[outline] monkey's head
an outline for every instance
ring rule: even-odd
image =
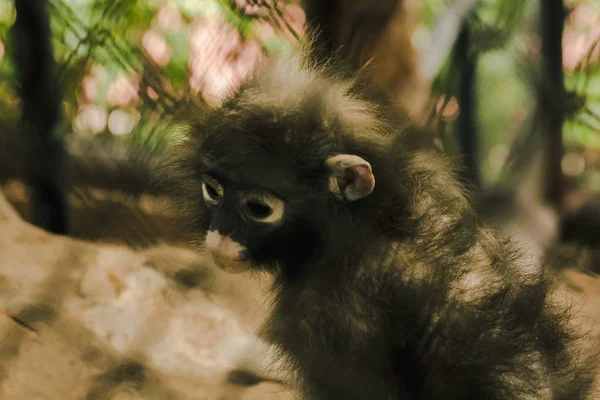
[[[355,218],[357,205],[373,194],[376,179],[369,159],[369,135],[382,136],[369,104],[351,96],[351,84],[329,78],[316,69],[304,68],[300,60],[292,59],[278,62],[246,84],[219,108],[211,111],[197,126],[198,135],[195,174],[202,186],[201,212],[198,225],[205,238],[205,246],[220,267],[228,272],[241,272],[251,268],[280,268],[285,273],[296,273],[324,252],[325,243],[332,234],[343,237],[346,232],[338,227]]]

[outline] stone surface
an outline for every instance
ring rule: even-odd
[[[123,246],[85,242],[51,235],[22,221],[0,194],[0,398],[5,399],[224,399],[291,399],[292,395],[277,384],[263,383],[248,388],[225,383],[225,377],[255,338],[253,334],[268,311],[263,300],[267,281],[259,277],[233,277],[219,271],[205,255],[188,249],[162,245],[135,252]]]

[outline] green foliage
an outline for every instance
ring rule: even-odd
[[[563,134],[566,144],[571,145],[600,149],[600,67],[595,63],[590,65],[585,65],[566,76],[565,81],[566,86],[576,97],[579,101],[573,105],[568,114],[568,119],[564,127]]]
[[[519,77],[515,62],[508,50],[489,53],[481,57],[478,73],[477,90],[480,142],[483,165],[482,175],[487,182],[494,182],[499,178],[502,166],[488,158],[495,147],[508,149],[518,135],[523,134],[524,128],[523,123],[525,115],[533,112],[534,98],[529,88]]]
[[[600,149],[600,136],[597,131],[600,131],[600,125],[597,120],[586,121],[591,125],[584,124],[581,122],[570,120],[565,123],[564,130],[564,138],[567,143],[582,145],[586,147],[590,147]]]
[[[198,0],[194,1],[184,0],[173,0],[171,3],[184,13],[190,16],[197,17],[206,17],[208,18],[217,16],[222,14],[226,9],[231,9],[228,7],[223,7],[224,4],[218,0]]]
[[[6,110],[13,110],[17,107],[15,85],[16,74],[15,68],[11,58],[9,55],[12,51],[12,47],[8,37],[8,33],[14,22],[16,16],[13,0],[0,0],[0,43],[3,47],[5,53],[3,58],[0,62],[0,110],[4,110],[0,114],[0,124],[5,125],[16,121],[19,114],[18,110],[13,113],[6,112]]]
[[[534,81],[529,69],[536,70],[531,63],[540,55],[535,46],[539,15],[539,2],[516,0],[481,0],[478,5],[476,16],[470,21],[471,35],[471,54],[479,57],[477,69],[477,98],[478,130],[484,181],[495,182],[500,176],[501,166],[493,160],[492,153],[498,154],[498,148],[504,151],[509,148],[517,137],[526,133],[525,118],[532,115],[535,104]],[[587,148],[600,149],[600,68],[597,57],[580,68],[567,74],[565,80],[566,87],[573,93],[574,102],[570,102],[567,112],[567,120],[563,128],[564,143],[579,152]],[[453,2],[437,0],[424,0],[422,4],[423,25],[417,33],[417,38],[425,32],[431,32],[438,16],[444,13],[444,7]],[[434,82],[433,91],[438,94],[456,95],[457,75],[452,65],[448,59]],[[585,25],[578,19],[568,19],[565,31],[576,32],[589,38],[597,34],[597,23]],[[584,174],[587,178],[581,177],[580,183],[600,182],[600,178],[589,179],[597,167],[592,165]],[[582,0],[576,3],[590,5],[600,12],[600,0]],[[565,50],[569,50],[578,44],[573,43],[574,37],[566,35]],[[445,137],[446,149],[452,152],[456,145]]]
[[[126,138],[144,146],[157,146],[165,141],[155,142],[157,129],[163,129],[161,135],[177,140],[181,128],[164,131],[163,119],[179,104],[199,98],[190,92],[190,26],[195,21],[204,21],[216,18],[224,20],[238,32],[242,40],[258,40],[259,17],[242,13],[231,0],[49,0],[55,53],[60,66],[60,78],[64,88],[67,118],[76,118],[82,106],[89,104],[101,107],[108,114],[117,109],[139,113],[140,121]],[[477,74],[478,122],[485,181],[496,181],[501,167],[488,156],[497,149],[508,147],[523,130],[524,115],[530,114],[534,103],[531,82],[524,78],[522,63],[524,55],[534,54],[536,49],[531,44],[537,24],[539,2],[523,0],[480,0],[475,17],[469,21],[471,29],[471,54],[479,58]],[[564,127],[565,143],[579,149],[600,147],[600,69],[593,63],[565,77],[566,87],[585,100],[580,107],[570,110],[569,119]],[[12,51],[7,34],[15,19],[14,0],[0,0],[0,37],[6,48],[6,55],[0,63],[0,120],[13,119],[18,112],[14,86],[14,69],[10,55]],[[158,100],[150,100],[141,89],[138,98],[126,104],[110,104],[109,87],[121,77],[133,78],[141,74],[144,83],[158,94]],[[424,0],[419,3],[421,24],[415,34],[415,43],[427,44],[438,19],[453,1],[447,0]],[[166,64],[156,64],[144,48],[142,39],[149,30],[163,38],[170,51],[170,58]],[[434,94],[456,96],[456,71],[447,59],[446,63],[434,82]],[[265,53],[289,53],[295,50],[287,35],[276,26],[273,36],[261,42]],[[181,25],[164,30],[158,22],[157,13],[165,3],[181,14]],[[85,76],[93,76],[97,90],[94,99],[86,99],[82,83]],[[597,8],[600,13],[600,0],[581,0]],[[448,150],[453,148],[452,137],[444,136]],[[588,33],[594,27],[581,27],[582,33]],[[587,182],[600,182],[599,178],[583,179]],[[586,176],[597,176],[587,170]],[[99,65],[104,72],[98,73]]]
[[[115,109],[136,111],[142,118],[128,137],[143,146],[156,146],[168,133],[156,134],[156,115],[169,115],[168,108],[186,103],[185,97],[192,96],[189,85],[190,25],[195,19],[206,20],[220,17],[237,30],[243,40],[254,37],[257,21],[255,17],[245,15],[234,9],[236,4],[220,0],[116,0],[107,2],[103,0],[49,0],[55,54],[60,67],[59,74],[64,91],[66,117],[75,119],[84,104],[92,104],[105,110],[107,116]],[[133,79],[141,74],[143,80],[150,78],[143,87],[149,86],[160,98],[154,102],[144,92],[129,104],[111,105],[110,87],[118,79]],[[14,90],[14,71],[9,57],[5,57],[4,61],[0,62],[0,106],[15,116],[18,112]],[[170,56],[166,64],[157,65],[143,47],[143,36],[150,31],[163,38]],[[9,47],[6,35],[15,18],[13,1],[0,1],[0,39]],[[158,11],[164,4],[169,4],[177,12],[181,13],[181,24],[165,30],[161,28],[157,22]],[[286,52],[293,48],[278,31],[271,38],[263,47],[266,52]],[[87,76],[94,80],[95,94],[92,99],[87,99],[82,79]]]
[[[522,29],[525,21],[538,11],[530,1],[514,0],[481,0],[475,13],[468,21],[470,29],[470,56],[477,58],[476,86],[477,110],[477,131],[479,137],[483,177],[485,182],[494,182],[499,178],[502,166],[493,157],[489,157],[495,149],[508,149],[517,136],[523,133],[523,114],[530,111],[533,101],[530,84],[523,81],[521,67],[514,61],[521,54],[527,32]],[[433,83],[433,93],[438,94],[446,94],[456,96],[458,88],[458,65],[453,65],[451,56],[446,62]],[[427,0],[423,3],[423,26],[419,29],[431,32],[438,17],[446,12],[445,6],[453,3],[449,1]],[[444,140],[446,150],[452,152],[457,150],[456,145],[447,136]]]
[[[171,46],[172,54],[170,62],[164,69],[165,74],[167,75],[175,90],[187,87],[187,82],[189,74],[188,66],[189,56],[189,36],[186,31],[182,29],[176,32],[167,33],[166,36],[167,43]]]

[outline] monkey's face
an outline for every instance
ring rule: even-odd
[[[370,164],[359,156],[336,152],[328,141],[328,136],[312,126],[297,126],[296,120],[284,123],[280,120],[262,118],[258,121],[248,120],[250,114],[245,114],[245,119],[238,119],[230,114],[211,125],[199,144],[200,158],[196,172],[202,186],[202,200],[206,209],[199,224],[200,233],[205,236],[205,247],[212,255],[217,265],[228,272],[237,273],[251,268],[284,269],[289,273],[310,262],[318,251],[327,230],[326,225],[336,210],[369,195],[374,189],[375,182]]]
[[[201,174],[202,194],[206,211],[202,217],[201,229],[205,235],[205,247],[211,254],[216,264],[222,269],[231,273],[243,272],[251,268],[287,267],[287,273],[309,262],[319,249],[333,206],[358,200],[371,193],[374,187],[374,180],[369,163],[359,157],[350,155],[337,155],[323,159],[310,181],[303,182],[296,171],[279,169],[272,163],[268,166],[257,162],[242,169],[232,168],[228,169],[216,162],[203,169]]]
[[[251,266],[253,249],[248,246],[254,242],[250,238],[254,235],[266,235],[273,232],[283,221],[286,207],[283,200],[264,189],[257,188],[246,190],[238,188],[229,180],[220,180],[216,177],[209,174],[204,174],[201,176],[203,200],[207,208],[207,218],[208,228],[205,240],[205,247],[211,254],[216,264],[224,270],[233,273],[243,272]]]

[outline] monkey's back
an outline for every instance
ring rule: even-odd
[[[281,287],[275,312],[264,330],[302,378],[300,383],[306,399],[580,399],[589,399],[593,377],[589,363],[577,364],[574,359],[576,340],[568,327],[568,314],[551,303],[552,280],[540,268],[524,273],[517,254],[508,243],[501,243],[488,229],[481,229],[477,243],[468,251],[450,258],[447,250],[421,252],[415,241],[397,242],[390,246],[388,257],[368,257],[363,260],[365,270],[357,269],[355,276],[314,278],[292,287]]]
[[[384,230],[379,222],[371,226],[357,224],[351,257],[333,252],[318,261],[302,279],[279,283],[277,309],[267,325],[269,335],[282,349],[302,377],[307,399],[370,399],[374,398],[405,399],[589,399],[594,376],[589,362],[576,359],[579,342],[569,326],[570,312],[551,301],[556,282],[544,265],[527,263],[523,253],[513,242],[482,223],[469,203],[460,184],[454,177],[448,161],[431,149],[422,149],[403,156],[402,137],[386,150],[395,155],[387,171],[375,162],[373,168],[381,183],[391,185],[395,178],[397,199],[388,200],[386,211],[375,218],[389,223]],[[375,204],[386,201],[373,196]],[[398,169],[405,175],[396,178]],[[398,207],[388,207],[396,201]]]

